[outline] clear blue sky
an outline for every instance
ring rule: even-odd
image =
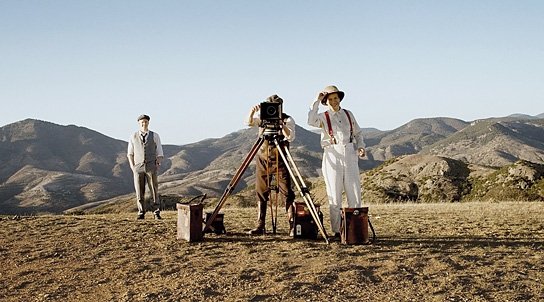
[[[28,118],[43,120],[63,125],[72,124],[89,128],[114,138],[125,140],[138,128],[136,117],[143,112],[151,116],[150,129],[158,131],[164,143],[179,145],[222,136],[244,128],[243,121],[251,106],[258,104],[271,94],[278,94],[285,99],[284,111],[292,115],[300,126],[311,129],[306,123],[307,111],[314,98],[325,86],[334,84],[346,93],[342,106],[352,110],[361,126],[391,130],[419,117],[451,117],[469,121],[518,113],[537,115],[544,111],[544,0],[486,1],[257,1],[109,1],[47,1],[1,0],[0,5],[0,98],[2,105],[2,126]]]

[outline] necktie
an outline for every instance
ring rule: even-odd
[[[145,137],[147,136],[145,134],[141,134],[142,140],[145,145],[146,142]]]

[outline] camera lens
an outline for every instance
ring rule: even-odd
[[[269,116],[274,116],[276,113],[277,112],[275,107],[271,106],[267,108],[267,111],[266,111]]]

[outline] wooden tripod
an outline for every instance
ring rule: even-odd
[[[307,187],[298,169],[287,146],[282,146],[279,142],[277,133],[271,134],[266,130],[257,140],[240,166],[222,195],[213,213],[204,226],[202,231],[204,232],[209,228],[224,204],[235,188],[242,176],[257,153],[262,144],[267,140],[275,144],[281,157],[286,164],[289,173],[297,189],[303,198],[308,209],[326,243],[329,244],[328,237],[322,222],[319,218],[317,210],[312,200]]]

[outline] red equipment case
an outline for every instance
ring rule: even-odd
[[[319,229],[314,220],[312,216],[308,210],[305,203],[296,202],[294,203],[295,213],[293,218],[294,234],[293,238],[317,239]],[[315,205],[321,223],[323,223],[323,214],[319,209],[319,205]]]
[[[363,207],[359,208],[342,208],[341,213],[341,243],[351,245],[365,244],[369,244],[373,243],[369,240],[369,228],[368,211],[368,207]]]

